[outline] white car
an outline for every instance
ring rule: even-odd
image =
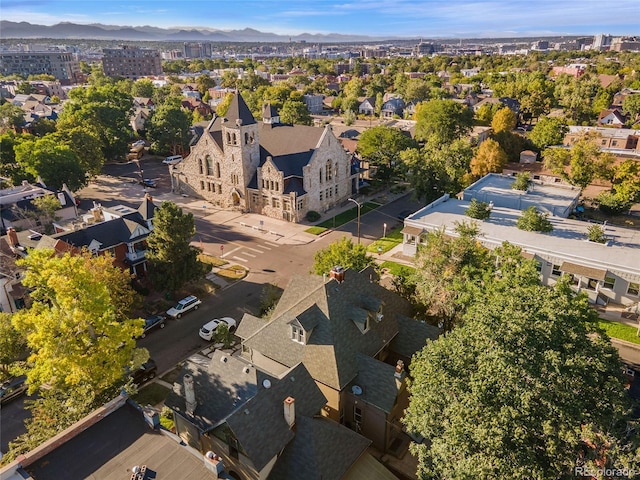
[[[181,155],[173,155],[175,156],[170,156],[165,158],[162,163],[166,165],[175,165],[179,163],[184,159]]]
[[[140,145],[145,146],[145,141],[143,140],[138,140],[132,143],[132,147]]]
[[[230,332],[234,332],[236,328],[236,321],[232,318],[228,317],[224,317],[220,319],[215,319],[209,322],[202,327],[199,332],[199,336],[205,340],[211,341],[214,335],[217,328],[220,324],[225,323],[228,327]]]
[[[179,301],[174,307],[167,310],[166,314],[173,318],[181,318],[181,316],[191,310],[197,310],[201,302],[197,297],[193,296],[189,296]]]

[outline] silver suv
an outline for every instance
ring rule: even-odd
[[[197,297],[193,296],[188,296],[178,302],[175,306],[171,308],[166,312],[169,317],[176,318],[181,318],[181,316],[191,310],[197,310],[201,302]]]

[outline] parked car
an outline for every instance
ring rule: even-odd
[[[157,374],[157,365],[153,359],[150,359],[146,362],[140,366],[140,368],[131,374],[132,381],[137,385],[140,385],[154,378]]]
[[[3,383],[0,387],[0,404],[3,405],[17,398],[22,395],[27,391],[28,387],[26,383],[26,376],[21,376],[12,379]]]
[[[179,163],[184,159],[181,155],[175,155],[173,156],[169,156],[164,159],[162,163],[166,165],[175,165]]]
[[[214,335],[216,330],[220,324],[225,323],[228,327],[230,332],[235,331],[237,325],[235,319],[228,317],[224,317],[220,319],[215,319],[209,322],[202,326],[199,332],[199,336],[205,340],[211,341]]]
[[[153,329],[157,328],[161,328],[161,329],[165,327],[165,323],[166,317],[162,315],[153,315],[146,318],[144,327],[143,332],[139,338],[145,338],[147,332]]]
[[[145,141],[141,139],[142,140],[138,140],[132,143],[132,147],[140,145],[145,146]]]
[[[140,184],[146,187],[155,188],[157,187],[157,184],[155,180],[151,179],[144,179],[140,181]]]
[[[201,302],[197,297],[193,296],[189,296],[179,301],[174,307],[172,307],[165,313],[169,316],[173,318],[181,318],[181,316],[191,310],[197,310]]]

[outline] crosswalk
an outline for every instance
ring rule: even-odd
[[[238,246],[223,254],[222,257],[227,260],[233,260],[246,263],[255,258],[266,253],[276,247],[280,246],[278,244],[264,240],[263,240],[258,243],[255,243],[250,246]]]

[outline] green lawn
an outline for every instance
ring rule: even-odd
[[[382,247],[381,252],[386,252],[390,250],[401,243],[403,239],[403,235],[401,232],[403,225],[401,225],[387,232],[385,237],[377,240],[372,243],[367,247],[367,251],[373,253],[378,253],[378,247]]]
[[[318,227],[331,228],[338,227],[344,224],[357,218],[358,214],[358,207],[354,205],[354,207],[339,214],[317,225]],[[380,207],[381,205],[371,202],[367,202],[362,205],[360,215],[364,215],[367,213]]]
[[[402,275],[408,275],[414,272],[416,268],[390,261],[386,261],[381,264],[381,268],[388,269],[391,274],[395,276]]]
[[[599,320],[599,326],[604,329],[609,337],[624,340],[633,343],[640,344],[640,337],[637,336],[637,328],[617,322],[601,319]]]
[[[318,226],[313,226],[305,230],[305,232],[315,235],[319,235],[324,232],[328,230],[327,228]]]
[[[151,405],[156,405],[161,402],[165,400],[170,390],[170,389],[158,383],[150,383],[150,384],[141,389],[133,398],[138,404],[142,406]]]

